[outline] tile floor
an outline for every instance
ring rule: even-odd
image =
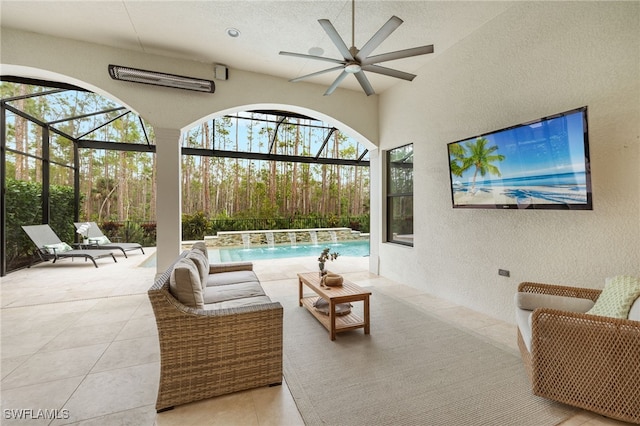
[[[154,317],[146,293],[155,275],[155,268],[139,267],[155,249],[146,249],[147,255],[131,254],[128,259],[118,255],[118,264],[103,259],[99,261],[99,269],[83,262],[66,260],[60,265],[47,263],[9,274],[1,279],[1,360],[0,367],[2,399],[1,425],[156,425],[160,426],[181,425],[304,425],[287,386],[254,389],[181,406],[157,415],[154,408],[159,372],[159,357]],[[362,286],[373,286],[378,291],[401,298],[448,321],[493,341],[507,350],[517,351],[515,340],[515,326],[486,316],[367,272],[369,260],[353,258],[346,262],[334,262],[330,268]],[[297,296],[297,272],[315,269],[313,257],[255,262],[255,269],[271,299],[294,301]],[[583,412],[561,424],[565,426],[611,426],[624,424],[587,412]]]

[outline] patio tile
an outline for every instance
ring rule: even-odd
[[[133,409],[154,406],[157,393],[159,374],[159,363],[152,363],[88,374],[63,408],[68,410],[70,417],[66,422],[53,422],[52,424],[65,424],[98,417]]]
[[[252,391],[244,391],[221,396],[184,405],[177,407],[173,410],[157,414],[156,426],[190,426],[213,425],[232,425],[255,426],[259,425],[258,419],[253,404],[253,400],[251,395]]]
[[[87,346],[102,343],[111,343],[127,322],[125,321],[111,323],[107,322],[102,324],[78,325],[67,328],[59,334],[42,348],[42,351],[49,351]]]
[[[30,356],[38,352],[40,349],[54,339],[58,333],[49,331],[42,331],[35,329],[30,329],[21,334],[3,335],[2,338],[2,347],[1,356],[3,363],[5,358],[13,358],[26,355]],[[8,325],[3,324],[3,329]]]
[[[2,390],[11,389],[23,386],[46,383],[46,382],[79,376],[83,376],[87,374],[107,348],[108,344],[98,344],[89,346],[46,352],[39,352],[34,355],[8,375],[2,381]]]
[[[45,425],[50,423],[51,419],[25,419],[7,418],[7,414],[5,410],[26,410],[30,409],[35,410],[61,410],[66,401],[75,390],[84,378],[83,375],[74,377],[10,389],[3,389],[2,396],[3,418],[2,425],[23,425],[26,423],[30,425]],[[61,411],[57,414],[62,417],[66,415]],[[10,415],[10,417],[18,417],[16,416]]]
[[[0,365],[1,380],[3,379],[30,358],[30,355],[22,355],[24,356],[10,357],[2,358]]]
[[[282,387],[265,387],[259,388],[251,393],[258,420],[260,426],[277,426],[281,425],[294,426],[304,426],[301,416],[291,415],[297,412],[297,408],[294,400],[284,382]]]
[[[135,314],[125,325],[120,331],[115,339],[116,341],[125,340],[143,337],[154,337],[157,341],[157,329],[155,317],[151,316],[136,317]]]
[[[152,363],[160,361],[158,338],[155,336],[132,339],[115,341],[110,345],[90,372],[93,373],[138,365]]]
[[[52,425],[64,424],[71,426],[77,425],[86,426],[103,426],[107,425],[132,426],[154,425],[156,414],[154,406],[151,405],[138,408],[116,412],[114,413],[96,417],[91,419],[87,419],[71,423],[53,422]]]

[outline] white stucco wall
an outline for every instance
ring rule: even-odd
[[[454,302],[513,323],[513,295],[520,281],[533,281],[602,288],[605,277],[621,274],[640,275],[640,70],[640,3],[548,2],[522,3],[515,6],[425,66],[411,85],[399,85],[380,96],[380,129],[381,151],[408,143],[414,143],[414,204],[415,248],[383,243],[380,248],[380,273]],[[588,117],[594,209],[590,211],[471,210],[451,208],[447,143],[579,107],[588,105]],[[498,268],[510,270],[511,278],[498,276]]]
[[[235,109],[244,105],[292,105],[302,112],[314,112],[324,117],[331,117],[371,143],[377,144],[377,96],[366,97],[361,92],[339,89],[331,96],[321,96],[326,88],[310,83],[290,83],[285,79],[234,69],[229,69],[229,79],[225,81],[215,80],[216,90],[214,94],[209,94],[117,81],[110,78],[107,71],[108,65],[112,64],[213,80],[213,64],[182,60],[54,37],[2,27],[0,42],[0,70],[3,75],[15,75],[26,77],[45,78],[50,75],[57,80],[62,80],[87,88],[116,100],[131,108],[155,126],[184,130],[208,115]]]

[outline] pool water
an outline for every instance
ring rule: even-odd
[[[369,256],[370,248],[369,240],[358,240],[354,241],[347,241],[314,245],[310,243],[306,244],[299,244],[295,246],[287,245],[277,245],[272,248],[260,247],[246,249],[238,248],[208,249],[208,256],[211,262],[221,262],[244,261],[276,259],[298,257],[319,256],[324,248],[330,248],[331,253],[338,252],[341,256],[362,257]],[[145,267],[156,267],[156,255],[155,253],[138,266]]]
[[[245,248],[223,248],[216,250],[209,250],[209,258],[214,262],[225,262],[276,259],[298,257],[319,256],[324,248],[330,248],[331,253],[337,252],[342,256],[362,257],[369,256],[369,252],[370,248],[368,240],[359,240],[355,241],[346,241],[335,243],[315,244],[281,245],[277,245],[272,248],[265,247]]]

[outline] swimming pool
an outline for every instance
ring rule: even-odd
[[[282,245],[276,245],[272,248],[266,247],[254,247],[246,249],[242,248],[223,248],[216,250],[209,250],[209,257],[211,261],[218,262],[244,261],[257,260],[276,259],[298,257],[319,256],[322,250],[327,247],[333,252],[337,252],[342,256],[362,257],[369,256],[369,252],[370,248],[368,240],[358,240],[354,241],[344,241],[336,243],[331,243],[312,245],[314,244]]]
[[[277,245],[272,248],[264,247],[256,247],[247,249],[241,248],[234,248],[208,249],[208,256],[211,262],[221,262],[263,260],[311,256],[318,257],[324,248],[329,247],[332,253],[337,251],[341,256],[362,257],[369,256],[370,250],[369,240],[356,240],[354,241],[344,241],[336,243],[319,244],[315,245],[310,243],[306,244],[299,244],[295,246],[287,245]],[[155,253],[138,266],[145,267],[156,267],[156,255]]]

